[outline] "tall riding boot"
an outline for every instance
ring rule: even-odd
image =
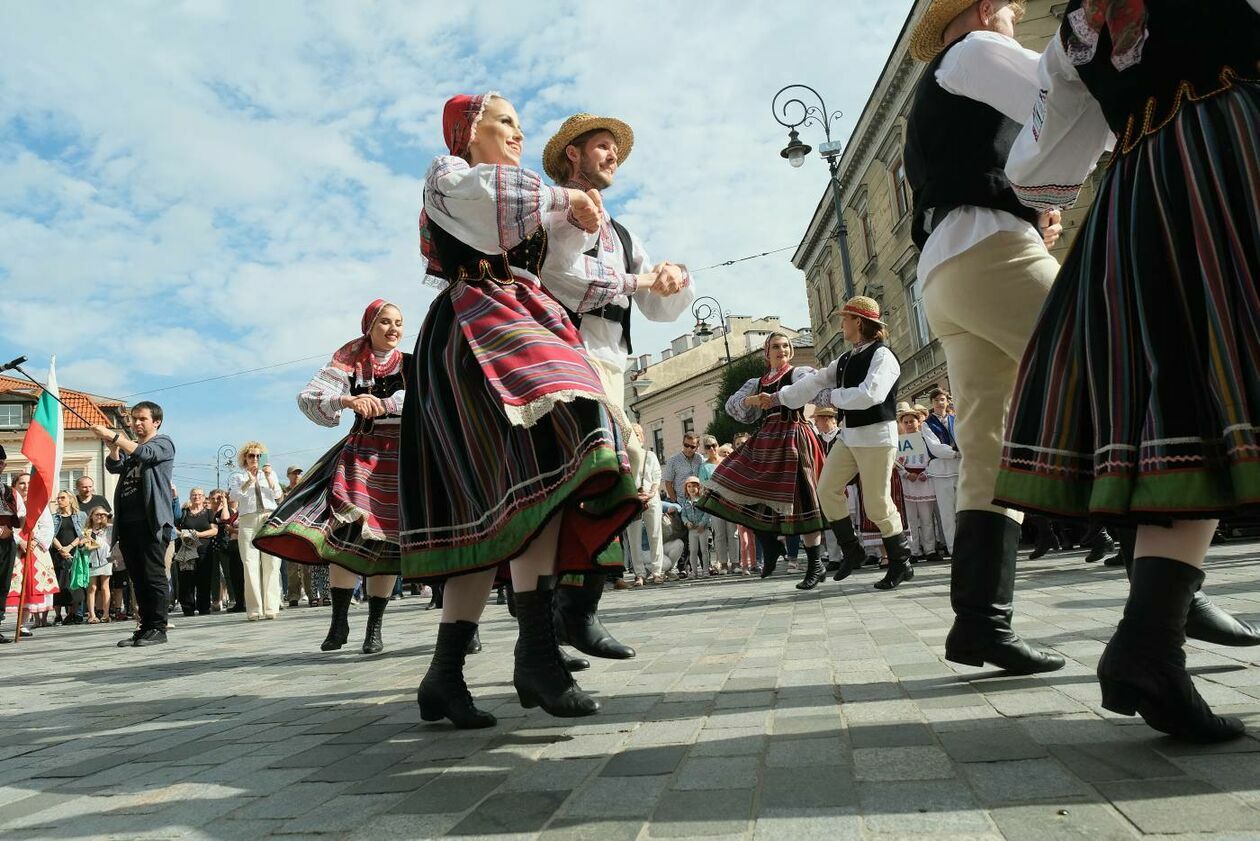
[[[821,545],[814,546],[804,546],[807,560],[807,569],[802,581],[795,586],[797,590],[812,590],[825,579],[825,570],[822,562],[819,557]]]
[[[478,624],[465,621],[439,623],[436,647],[428,671],[417,689],[417,700],[422,720],[433,722],[447,717],[458,729],[479,729],[493,726],[498,722],[494,716],[476,707],[463,676],[463,668],[468,644],[478,630]]]
[[[1179,739],[1195,742],[1217,742],[1239,737],[1246,731],[1240,719],[1216,716],[1196,691],[1185,669],[1185,620],[1192,598],[1205,577],[1200,570],[1170,558],[1142,557],[1134,561],[1129,595],[1121,622],[1100,659],[1097,669],[1104,708],[1126,715],[1140,714],[1149,726]]]
[[[761,578],[765,579],[775,572],[779,558],[784,554],[785,549],[782,543],[778,540],[776,535],[765,532],[756,532],[756,537],[762,548],[763,554]]]
[[[865,553],[860,540],[854,529],[851,517],[845,517],[830,524],[841,550],[842,556],[839,566],[833,575],[833,581],[840,581],[847,577],[854,570],[862,567],[865,560]]]
[[[369,600],[369,613],[364,642],[362,648],[363,654],[374,654],[383,651],[383,642],[381,633],[384,613],[391,598],[371,596]]]
[[[951,603],[956,617],[944,645],[946,660],[973,666],[989,663],[1014,674],[1030,674],[1058,670],[1066,664],[1058,654],[1036,650],[1019,638],[1012,628],[1015,564],[1020,532],[1019,524],[1003,514],[987,511],[958,511],[954,553],[951,563]]]
[[[1194,593],[1189,607],[1184,630],[1187,637],[1198,640],[1226,646],[1241,647],[1260,645],[1260,631],[1250,623],[1240,620],[1215,604],[1199,590]],[[1118,546],[1118,552],[1126,569],[1126,575],[1132,580],[1133,556],[1136,538],[1136,529],[1115,527],[1112,531]]]
[[[479,636],[479,629],[475,629],[466,649],[466,654],[476,654],[483,651]]]
[[[562,644],[570,645],[586,655],[611,659],[630,659],[636,656],[635,649],[616,640],[598,617],[597,609],[604,590],[605,576],[600,573],[586,574],[581,587],[557,587],[555,595],[555,619],[557,640]]]
[[[559,717],[579,717],[592,715],[599,710],[599,703],[581,690],[563,665],[556,635],[555,604],[555,577],[539,576],[536,590],[515,593],[519,631],[515,652],[514,684],[521,704],[527,709],[540,706],[549,714]]]
[[[321,650],[326,651],[338,650],[345,645],[348,640],[349,629],[348,620],[348,612],[353,592],[353,588],[342,588],[332,587],[331,591],[332,597],[332,614],[330,626],[327,636],[321,645]]]
[[[896,588],[900,583],[913,579],[914,571],[910,561],[910,536],[908,532],[903,531],[895,535],[882,539],[889,562],[884,578],[872,585],[877,589],[886,590]]]
[[[426,610],[437,609],[441,609],[443,605],[444,582],[437,582],[430,585],[431,593],[431,601],[425,608]]]

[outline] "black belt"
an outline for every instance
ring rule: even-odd
[[[613,304],[607,304],[596,309],[583,312],[581,316],[595,316],[619,323],[624,319],[628,312],[628,308]]]

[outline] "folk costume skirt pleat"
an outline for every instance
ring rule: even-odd
[[[698,507],[717,517],[758,531],[782,535],[807,534],[823,530],[826,526],[819,501],[817,486],[825,456],[817,436],[806,421],[774,411],[744,445],[721,461],[708,481]]]
[[[406,388],[400,469],[401,569],[407,578],[440,579],[500,565],[519,555],[554,516],[561,516],[557,568],[560,573],[619,568],[623,560],[615,537],[642,509],[608,410],[597,400],[580,397],[555,403],[527,426],[510,419],[502,398],[473,351],[449,293],[435,299],[419,335]],[[533,285],[517,283],[510,294],[528,297],[546,295]],[[576,351],[583,355],[575,329],[560,315]],[[518,389],[527,388],[531,371],[517,369]],[[545,320],[521,316],[531,331]],[[538,307],[540,301],[518,301],[522,308]]]
[[[999,504],[1052,514],[1157,524],[1179,519],[1256,514],[1260,499],[1260,294],[1260,85],[1240,82],[1223,94],[1184,105],[1169,124],[1114,161],[1103,177],[1099,194],[1048,299],[1023,360],[1010,414],[996,495]]]
[[[288,494],[266,522],[253,542],[261,551],[296,562],[319,565],[333,563],[363,575],[399,574],[398,525],[398,471],[399,427],[397,423],[377,423],[369,431],[353,432],[328,451],[305,473],[296,488]]]

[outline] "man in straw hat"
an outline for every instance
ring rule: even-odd
[[[809,403],[836,408],[843,416],[844,426],[828,454],[818,481],[818,498],[839,545],[842,561],[833,578],[839,582],[864,562],[865,554],[850,517],[844,488],[855,476],[859,476],[867,515],[878,527],[889,562],[884,578],[873,586],[888,590],[913,577],[909,539],[891,495],[891,479],[897,453],[898,433],[894,415],[901,365],[886,343],[886,329],[877,300],[860,295],[847,301],[842,310],[842,328],[845,340],[854,347],[828,366],[771,394],[760,395],[765,410],[780,405],[798,409]]]
[[[928,64],[916,88],[907,127],[905,163],[915,199],[912,236],[921,253],[917,271],[930,325],[942,343],[958,404],[957,445],[962,456],[952,557],[951,600],[956,616],[946,642],[946,659],[974,666],[989,663],[1021,675],[1063,668],[1063,657],[1028,646],[1012,630],[1014,571],[1022,514],[992,504],[1005,420],[1019,362],[1059,266],[1048,250],[1060,232],[1057,217],[1041,216],[1020,204],[1004,173],[1008,153],[1038,94],[1038,54],[1023,48],[1012,36],[1025,7],[1021,0],[933,0],[913,29],[910,49],[915,58]]]
[[[578,329],[610,400],[622,405],[627,356],[632,352],[630,324],[632,302],[649,321],[672,322],[690,307],[694,294],[690,276],[682,266],[669,263],[652,264],[638,238],[606,214],[593,248],[583,253],[561,248],[551,252],[542,270],[541,283],[564,306]],[[544,146],[543,169],[559,185],[586,191],[603,191],[613,185],[620,164],[628,158],[635,140],[631,127],[619,119],[583,113],[571,115]],[[592,656],[621,659],[635,656],[634,649],[615,640],[596,615],[606,576],[588,573],[583,580],[571,575],[557,591],[557,632],[559,639]],[[633,476],[640,474],[644,456],[641,443],[632,434],[625,442]]]

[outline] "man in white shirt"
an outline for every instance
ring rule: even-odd
[[[627,355],[633,350],[630,331],[631,301],[648,320],[671,322],[687,310],[694,298],[690,276],[684,267],[669,263],[651,264],[639,240],[606,213],[593,249],[582,253],[566,248],[551,249],[542,267],[541,283],[565,307],[579,332],[611,403],[624,410],[624,379]],[[568,117],[543,150],[544,171],[558,184],[582,190],[604,190],[612,186],[620,164],[628,158],[634,141],[633,131],[624,121],[582,113]],[[606,576],[588,573],[578,587],[575,575],[566,577],[556,592],[558,638],[589,655],[617,659],[634,657],[634,649],[616,641],[596,616]],[[644,458],[643,446],[632,434],[625,442],[632,475],[640,475]]]
[[[956,617],[946,642],[946,659],[974,666],[990,663],[1015,673],[1026,674],[1062,669],[1065,661],[1055,653],[1038,651],[1021,640],[1011,627],[1015,558],[1023,515],[993,504],[1005,420],[1020,359],[1059,267],[1048,251],[1060,233],[1057,216],[1040,216],[1020,203],[1004,173],[1007,156],[1039,93],[1038,54],[1020,47],[1013,30],[1024,10],[1023,0],[933,0],[911,35],[911,54],[928,65],[917,87],[907,125],[905,163],[915,200],[912,235],[921,252],[917,274],[932,331],[940,338],[958,400],[957,443],[962,459],[956,499],[956,525],[952,552],[951,601]]]
[[[662,568],[661,502],[659,493],[662,479],[660,463],[652,449],[644,447],[644,460],[636,478],[640,499],[644,505],[643,514],[628,526],[627,533],[634,570],[636,585],[645,583],[645,579],[650,577],[660,583]],[[645,443],[641,425],[635,424],[632,429],[641,443]],[[644,535],[646,531],[648,549],[643,549]]]

